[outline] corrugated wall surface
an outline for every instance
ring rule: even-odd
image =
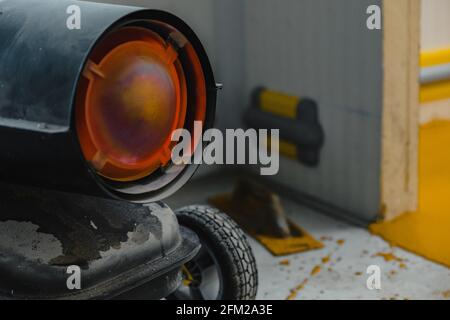
[[[245,67],[247,93],[256,86],[261,85],[292,94],[312,97],[318,101],[322,120],[326,134],[326,142],[322,155],[320,168],[310,169],[290,160],[282,159],[280,173],[273,179],[282,184],[345,210],[351,217],[365,221],[375,219],[380,209],[380,146],[382,99],[382,31],[370,31],[366,28],[367,6],[374,4],[382,5],[380,0],[347,0],[341,1],[319,0],[246,0],[245,7],[246,62]]]

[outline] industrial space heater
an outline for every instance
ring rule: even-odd
[[[180,127],[193,131],[194,121],[201,121],[205,130],[212,126],[216,101],[216,86],[209,60],[198,38],[183,21],[171,14],[162,11],[80,1],[52,0],[0,0],[0,203],[0,225],[1,233],[0,254],[0,297],[8,299],[99,298],[117,297],[131,290],[145,289],[148,298],[161,298],[174,291],[180,283],[180,267],[195,255],[200,246],[196,234],[179,226],[173,212],[159,201],[172,194],[188,181],[196,169],[196,165],[178,165],[171,162],[172,132]],[[81,267],[81,288],[73,288],[67,285],[71,265]],[[79,27],[71,28],[68,24],[68,8],[75,5],[79,10]],[[194,148],[201,142],[191,141]]]

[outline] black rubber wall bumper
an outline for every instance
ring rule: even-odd
[[[163,199],[179,189],[192,175],[197,167],[193,165],[173,170],[171,175],[161,171],[150,180],[140,181],[132,188],[107,182],[93,171],[83,158],[77,136],[74,121],[74,102],[78,81],[91,51],[104,35],[117,28],[150,20],[157,20],[172,26],[185,36],[198,54],[203,69],[207,88],[207,110],[205,128],[212,127],[216,101],[216,88],[213,73],[204,48],[194,33],[183,21],[171,14],[162,11],[123,6],[78,1],[54,0],[5,0],[0,3],[0,180],[20,184],[25,184],[78,193],[122,199],[134,202],[150,202]],[[75,4],[81,8],[81,30],[70,30],[67,26],[67,7]],[[146,189],[139,186],[151,186]],[[133,189],[126,192],[121,189]]]

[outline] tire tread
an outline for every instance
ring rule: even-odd
[[[218,260],[222,264],[221,268],[224,274],[224,285],[223,300],[252,300],[256,298],[258,283],[258,276],[256,264],[252,249],[250,246],[246,235],[236,222],[224,213],[213,207],[196,205],[182,208],[176,211],[180,224],[193,230],[208,244],[217,256]]]

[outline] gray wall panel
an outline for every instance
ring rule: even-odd
[[[316,169],[310,169],[290,160],[282,159],[280,173],[272,179],[295,190],[318,198],[352,213],[359,220],[373,220],[379,212],[380,192],[379,188],[380,160],[380,143],[382,100],[382,31],[369,31],[366,27],[366,8],[373,3],[381,5],[380,1],[352,0],[339,1],[321,0],[284,0],[280,1],[264,0],[246,0],[245,4],[246,20],[246,87],[248,92],[256,86],[262,85],[292,94],[312,97],[318,101],[321,109],[321,117],[326,133],[326,144],[323,151],[321,166]]]

